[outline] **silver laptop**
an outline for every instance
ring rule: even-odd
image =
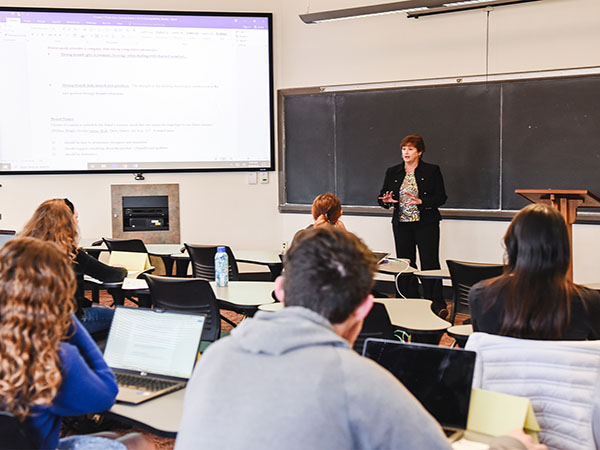
[[[179,389],[184,388],[191,375],[196,361],[205,319],[205,315],[117,306],[111,326],[103,358],[116,375],[119,388],[117,401],[127,403],[137,404]]]
[[[410,343],[372,338],[367,338],[363,348],[363,355],[373,360],[391,372],[419,401],[424,407],[441,425],[449,439],[453,441],[461,437],[467,425],[476,353],[461,349],[423,344]]]

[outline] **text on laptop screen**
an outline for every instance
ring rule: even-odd
[[[110,368],[118,369],[131,370],[176,377],[189,378],[192,372],[204,323],[205,317],[201,315],[197,315],[167,312],[158,312],[146,309],[117,307],[115,313],[106,347],[104,357]]]
[[[397,341],[389,341],[378,339],[367,339],[364,350],[364,356],[372,359],[391,372],[420,402],[428,411],[442,426],[455,429],[466,429],[475,358],[475,352],[436,346],[419,344],[408,344]]]

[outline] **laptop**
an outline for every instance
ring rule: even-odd
[[[5,243],[10,240],[14,238],[15,238],[16,232],[17,231],[11,230],[0,230],[0,247]]]
[[[377,264],[379,264],[383,262],[389,255],[389,253],[387,252],[378,252],[372,251],[373,256],[376,261]]]
[[[476,352],[460,349],[424,344],[409,343],[373,338],[367,338],[363,348],[363,356],[370,358],[391,372],[419,401],[425,408],[440,424],[451,441],[459,439],[466,428],[467,424]]]
[[[191,375],[196,361],[205,319],[204,315],[132,307],[116,306],[104,353],[104,359],[116,375],[119,390],[116,401],[133,404],[138,404],[156,397],[184,388]]]

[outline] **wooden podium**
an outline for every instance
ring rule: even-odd
[[[573,255],[572,232],[572,225],[576,219],[578,207],[600,207],[600,198],[587,190],[572,190],[550,189],[516,189],[515,192],[533,203],[543,203],[556,207],[566,221],[571,251],[570,265],[568,273],[569,279],[573,280]]]

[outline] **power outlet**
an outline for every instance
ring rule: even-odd
[[[259,173],[260,183],[263,184],[268,184],[269,182],[269,173],[267,172],[261,172]]]

